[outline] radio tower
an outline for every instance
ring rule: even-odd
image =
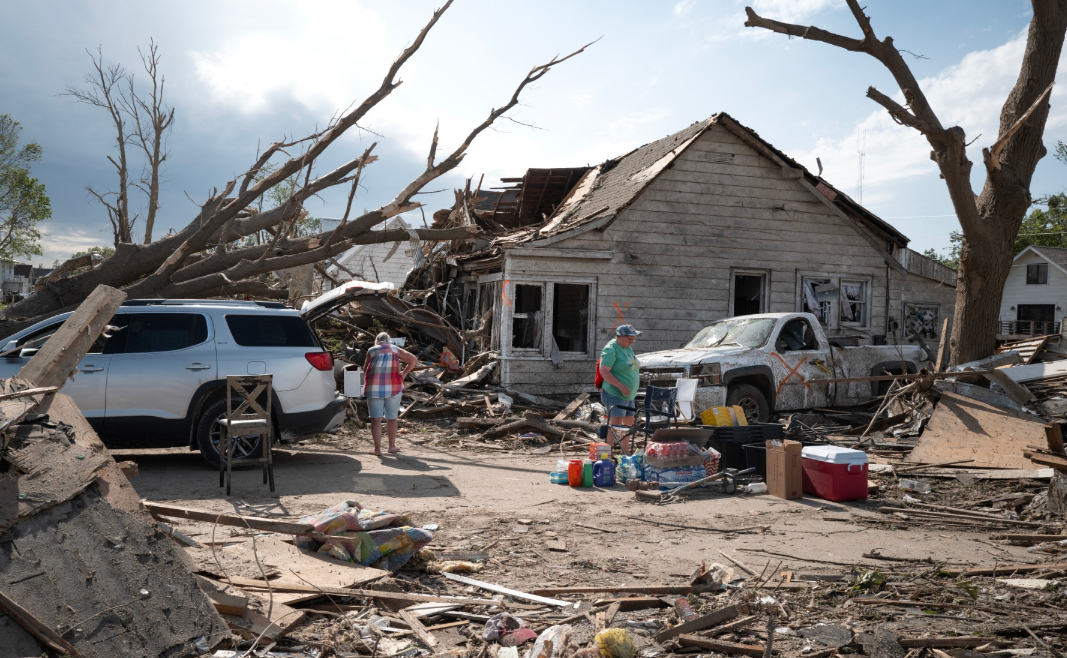
[[[866,130],[864,130],[858,142],[858,168],[857,191],[858,203],[862,205],[863,201],[863,182],[865,170],[865,146]]]

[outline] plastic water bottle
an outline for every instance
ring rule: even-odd
[[[745,486],[745,491],[752,494],[763,494],[767,493],[767,485],[762,482],[759,482],[750,484]]]

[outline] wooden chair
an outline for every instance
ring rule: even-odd
[[[219,462],[220,487],[225,485],[227,497],[231,492],[231,476],[233,464],[262,464],[264,485],[269,482],[270,491],[275,492],[272,455],[273,426],[271,417],[272,399],[272,375],[256,375],[252,376],[227,376],[227,407],[226,418],[220,419]],[[257,457],[234,458],[235,437],[248,437],[259,435],[260,453]]]

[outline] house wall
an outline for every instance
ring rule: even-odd
[[[1017,309],[1019,304],[1054,304],[1058,307],[1055,312],[1055,322],[1061,322],[1064,317],[1064,309],[1067,309],[1067,273],[1042,256],[1032,251],[1026,251],[1013,262],[1005,284],[999,317],[1002,322],[1017,320]],[[1026,284],[1026,265],[1036,263],[1048,263],[1048,284]]]
[[[782,178],[781,168],[719,125],[701,137],[604,231],[594,230],[554,243],[545,253],[573,250],[608,253],[611,259],[546,257],[508,253],[502,278],[512,282],[545,280],[548,276],[594,279],[596,286],[595,338],[588,355],[564,361],[559,369],[542,355],[529,358],[509,357],[505,348],[501,375],[504,385],[533,393],[566,393],[591,384],[598,350],[609,340],[620,317],[645,333],[634,346],[639,353],[680,347],[702,327],[730,314],[730,294],[733,269],[767,272],[768,312],[789,312],[802,309],[801,280],[805,275],[862,281],[867,285],[868,322],[865,327],[847,327],[836,323],[827,332],[842,338],[879,336],[886,333],[887,292],[891,287],[885,258],[859,232],[854,223],[834,213],[795,180]],[[506,339],[509,314],[501,313]],[[537,247],[522,250],[537,253]]]

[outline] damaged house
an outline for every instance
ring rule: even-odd
[[[408,280],[407,289],[427,291],[423,300],[468,330],[481,318],[491,318],[478,347],[500,351],[499,381],[505,388],[543,394],[590,390],[597,355],[618,324],[631,323],[645,333],[636,346],[639,353],[680,347],[709,322],[725,317],[768,312],[810,311],[817,316],[831,340],[843,345],[895,343],[913,332],[937,340],[942,319],[952,315],[955,295],[955,272],[907,248],[908,238],[723,112],[595,167],[531,169],[521,178],[503,179],[508,188],[460,194],[455,208],[435,213],[435,225],[476,224],[489,234],[446,246]]]

